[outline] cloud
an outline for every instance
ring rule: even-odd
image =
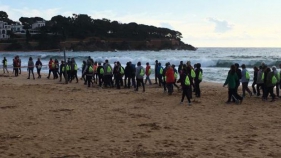
[[[173,26],[170,24],[165,22],[161,22],[163,23],[160,23],[160,27],[168,28],[169,29],[174,30]]]
[[[9,18],[15,21],[18,21],[20,17],[41,17],[45,19],[46,20],[50,20],[52,17],[60,14],[60,8],[56,8],[42,9],[33,9],[25,7],[20,9],[12,8],[10,6],[4,5],[2,6],[0,6],[0,10],[2,10],[6,12],[8,14]]]
[[[233,25],[232,25],[228,22],[224,20],[220,20],[213,18],[207,18],[208,21],[211,22],[215,23],[215,30],[213,30],[217,33],[224,33],[228,31],[233,29]]]

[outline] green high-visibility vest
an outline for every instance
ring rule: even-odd
[[[262,72],[262,78],[261,78],[263,82],[264,80],[264,72]]]
[[[192,68],[191,73],[191,77],[194,78],[196,77],[196,74],[194,70]]]
[[[203,76],[201,71],[200,70],[198,79],[201,80],[203,79]]]
[[[246,79],[249,80],[250,79],[250,75],[248,71],[246,71]]]
[[[190,85],[190,81],[188,75],[186,75],[185,81],[185,85],[188,86]]]
[[[77,72],[78,68],[77,64],[76,63],[74,66],[74,70],[76,70]]]
[[[65,70],[65,66],[62,67],[62,72],[66,71]]]
[[[281,77],[279,72],[278,74],[277,72],[277,79],[279,82],[281,78],[279,77]]]
[[[7,61],[5,61],[4,64],[4,66],[7,66]]]

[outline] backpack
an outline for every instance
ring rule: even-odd
[[[275,85],[276,85],[277,81],[277,79],[275,75],[272,77],[272,84]]]
[[[144,70],[145,69],[141,68],[140,73],[139,75],[143,77],[145,73],[144,74]]]
[[[152,71],[151,68],[148,70],[148,75],[150,75]]]
[[[198,79],[201,81],[202,81],[203,77],[201,70],[199,73]]]
[[[121,67],[120,72],[120,74],[123,75],[124,73],[124,69],[121,65],[120,69]]]
[[[163,73],[163,68],[161,66],[159,74],[162,75]]]
[[[196,77],[196,74],[194,70],[192,68],[191,71],[191,77],[194,78]]]
[[[100,69],[100,72],[99,72],[102,76],[104,74],[104,70],[102,66]]]
[[[178,76],[177,72],[174,72],[174,77],[176,80]]]
[[[93,67],[91,65],[89,68],[89,73],[93,73]]]
[[[246,79],[249,80],[250,79],[250,75],[248,71],[246,71]]]
[[[110,66],[107,66],[107,73],[111,73],[112,70]]]
[[[190,85],[190,81],[188,75],[186,75],[185,81],[185,85],[188,86]]]

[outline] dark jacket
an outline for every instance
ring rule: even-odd
[[[132,75],[132,68],[130,64],[127,64],[124,71],[125,77],[131,77]]]
[[[253,81],[256,82],[257,82],[258,71],[254,71],[254,76]]]
[[[266,78],[266,87],[273,87],[276,85],[272,84],[272,77],[274,76],[274,72],[268,72]]]
[[[35,64],[35,65],[37,69],[41,69],[42,65],[42,62],[37,60]]]
[[[199,77],[200,71],[203,75],[203,70],[201,68],[197,68],[195,71],[196,77],[195,78],[195,82],[198,82],[202,80],[199,80]]]
[[[234,89],[235,88],[237,83],[238,77],[237,73],[233,73],[233,74],[229,72],[224,84],[224,85],[228,85],[229,89]]]

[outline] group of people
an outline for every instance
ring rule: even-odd
[[[99,87],[110,88],[117,87],[115,88],[120,89],[122,87],[130,89],[132,86],[136,92],[140,88],[138,87],[142,87],[142,91],[145,92],[145,84],[153,85],[152,84],[150,77],[152,69],[149,63],[146,63],[144,67],[140,61],[136,65],[131,62],[127,62],[124,68],[119,61],[115,62],[113,68],[110,64],[108,60],[105,60],[104,63],[99,62],[95,62],[90,56],[85,62],[84,60],[82,66],[82,75],[81,79],[84,80],[84,84],[91,88],[95,82]],[[171,65],[168,61],[163,68],[161,63],[156,60],[155,63],[155,67],[154,71],[155,75],[155,84],[157,84],[164,89],[164,93],[168,93],[171,96],[174,91],[174,86],[179,90],[177,91],[182,91],[182,97],[181,104],[186,96],[189,104],[191,104],[192,92],[196,92],[195,93],[196,98],[201,96],[200,87],[200,83],[202,80],[202,76],[203,72],[200,63],[195,64],[193,68],[189,61],[185,64],[181,61],[177,70],[174,65]],[[76,83],[78,83],[78,77],[77,73],[78,69],[78,66],[74,59],[68,59],[66,63],[63,61],[60,62],[56,59],[51,58],[48,64],[49,72],[47,78],[50,79],[52,74],[54,79],[59,79],[61,82],[63,76],[69,83],[76,78]],[[27,69],[29,73],[28,74],[28,79],[30,79],[30,75],[35,80],[34,71],[33,73],[35,67],[37,71],[37,78],[41,78],[41,70],[43,65],[39,57],[34,65],[32,57],[30,57],[28,63]],[[15,76],[18,76],[18,71],[21,67],[20,61],[17,55],[13,61]],[[7,61],[4,57],[3,62],[4,67],[7,72]]]
[[[100,87],[109,88],[115,87],[120,90],[122,87],[130,89],[132,86],[136,92],[141,85],[144,93],[145,91],[145,86],[148,82],[150,86],[152,83],[150,77],[152,69],[149,63],[146,63],[144,67],[140,61],[136,65],[131,62],[126,63],[124,68],[119,61],[115,62],[113,68],[107,59],[104,63],[96,62],[89,56],[87,60],[83,61],[82,68],[82,75],[81,79],[84,80],[84,84],[89,87],[95,83]],[[280,98],[279,90],[281,87],[281,77],[280,79],[281,71],[279,73],[274,65],[272,68],[263,63],[259,67],[254,67],[254,74],[253,78],[252,91],[249,89],[248,85],[251,78],[245,64],[241,64],[241,70],[238,62],[230,67],[227,77],[223,86],[228,85],[228,99],[225,103],[233,103],[231,102],[241,103],[245,97],[247,92],[250,96],[254,95],[261,96],[265,102],[270,94],[272,103],[277,97]],[[181,60],[177,69],[167,61],[163,67],[161,63],[156,60],[154,69],[155,79],[155,84],[159,85],[159,87],[163,87],[164,93],[168,93],[171,96],[174,91],[174,86],[180,91],[182,91],[182,95],[181,104],[186,96],[189,104],[191,104],[192,94],[194,91],[196,98],[201,96],[200,84],[202,80],[203,73],[200,62],[191,66],[190,60],[185,64]],[[62,61],[60,62],[56,59],[51,58],[48,64],[49,69],[48,80],[53,73],[53,79],[59,79],[61,82],[63,77],[70,83],[75,79],[78,84],[78,66],[74,58],[68,58],[67,62]],[[39,57],[34,65],[32,57],[29,58],[27,69],[28,71],[28,79],[30,79],[30,74],[35,80],[34,71],[33,73],[35,67],[37,71],[37,78],[41,78],[41,69],[43,65]],[[21,72],[21,61],[18,55],[13,60],[13,72],[17,77]],[[2,62],[4,73],[9,73],[7,66],[8,66],[5,56]],[[238,89],[241,83],[242,85],[242,96],[238,94]],[[274,92],[274,87],[276,87],[276,95]],[[281,69],[281,64],[279,66]]]
[[[224,84],[223,86],[229,85],[228,86],[228,99],[226,103],[230,103],[234,102],[242,104],[243,98],[245,98],[246,92],[247,91],[250,96],[254,95],[263,97],[261,98],[263,99],[261,100],[266,101],[270,93],[271,98],[270,102],[274,102],[277,97],[280,98],[279,90],[281,85],[281,70],[279,73],[277,70],[276,66],[271,67],[273,68],[268,67],[265,63],[262,63],[262,64],[259,68],[255,66],[253,69],[254,69],[254,74],[252,87],[252,91],[249,89],[248,84],[250,80],[250,74],[246,68],[245,64],[241,64],[242,71],[240,68],[238,63],[231,65],[231,66]],[[238,93],[238,88],[240,85],[240,81],[242,84],[242,95],[241,97]],[[276,87],[276,96],[274,93],[274,87]],[[279,66],[281,69],[281,64]],[[261,96],[261,92],[262,92],[262,96]]]

